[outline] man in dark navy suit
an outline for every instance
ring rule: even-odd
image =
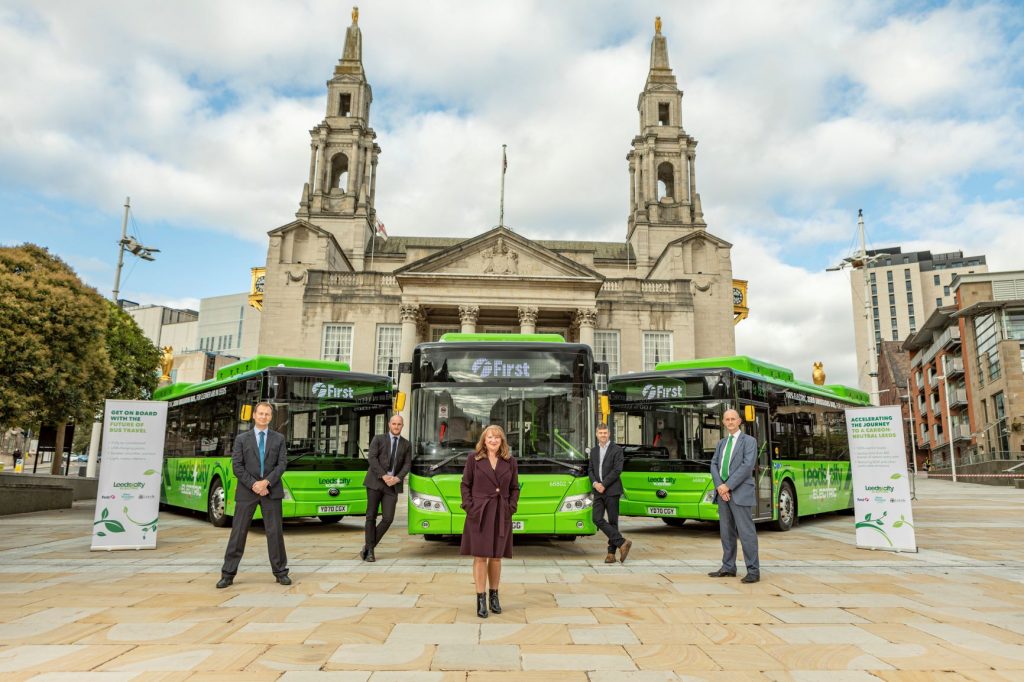
[[[269,429],[274,410],[270,403],[262,402],[256,405],[253,412],[254,428],[237,436],[232,449],[232,468],[237,480],[235,512],[222,570],[222,576],[216,588],[226,588],[232,584],[245,548],[247,536],[256,507],[260,507],[267,539],[270,563],[277,582],[283,585],[291,585],[283,536],[282,502],[284,494],[281,479],[287,467],[287,454],[284,435]]]
[[[610,441],[609,427],[605,424],[598,424],[596,431],[598,443],[590,452],[589,475],[592,484],[594,500],[592,510],[593,521],[608,538],[608,552],[604,563],[612,563],[616,561],[615,552],[619,551],[619,560],[624,563],[632,545],[632,541],[626,540],[618,530],[619,502],[623,492],[620,476],[624,466],[624,453],[622,447]]]
[[[394,414],[388,424],[389,433],[375,436],[370,443],[368,455],[368,469],[364,482],[367,492],[367,509],[364,532],[365,543],[360,552],[360,557],[366,562],[376,562],[374,550],[392,524],[396,509],[398,494],[402,492],[402,479],[409,473],[411,466],[411,443],[401,435],[404,422],[401,414]],[[378,508],[381,512],[381,521],[377,522]]]

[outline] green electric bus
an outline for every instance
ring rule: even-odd
[[[513,455],[517,458],[521,490],[517,513],[513,516],[513,531],[518,534],[554,535],[573,539],[596,532],[591,517],[592,496],[587,471],[587,445],[592,441],[597,411],[595,379],[606,379],[604,365],[595,365],[589,345],[567,343],[557,334],[445,334],[439,342],[419,344],[414,351],[412,363],[410,435],[413,445],[408,508],[409,532],[432,539],[461,534],[465,521],[460,488],[464,464],[487,424],[497,424],[505,430]]]
[[[623,495],[620,505],[621,515],[659,517],[668,525],[682,525],[686,519],[718,520],[717,504],[712,501],[714,489],[709,469],[716,445],[726,432],[721,419],[728,408],[736,409],[744,418],[743,430],[758,441],[758,457],[754,473],[757,497],[754,513],[755,521],[772,521],[778,530],[789,530],[799,517],[852,508],[852,482],[844,409],[870,404],[866,392],[840,385],[819,386],[796,380],[791,370],[744,356],[658,363],[655,371],[612,377],[608,383],[615,440],[624,447]]]
[[[236,435],[252,428],[252,409],[263,400],[275,406],[271,428],[285,434],[289,464],[282,480],[284,488],[283,513],[285,517],[317,516],[323,523],[333,523],[348,515],[366,515],[366,496],[363,481],[367,467],[366,452],[373,435],[384,432],[394,396],[393,383],[390,377],[350,372],[346,363],[263,356],[221,367],[214,379],[199,384],[177,383],[156,390],[154,399],[168,401],[168,413],[162,476],[161,504],[205,512],[213,526],[228,526],[233,515],[236,480],[231,468],[231,451]]]

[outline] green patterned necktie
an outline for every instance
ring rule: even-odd
[[[728,479],[730,462],[731,460],[731,452],[734,438],[731,434],[728,439],[724,454],[721,463],[721,469],[720,471],[723,482]]]

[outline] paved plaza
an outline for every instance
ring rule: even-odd
[[[851,515],[809,519],[787,534],[761,529],[762,583],[751,585],[704,575],[718,566],[720,549],[716,525],[693,523],[673,529],[655,520],[624,520],[622,527],[635,544],[627,564],[606,566],[600,536],[575,541],[526,540],[516,545],[516,558],[505,562],[502,590],[504,614],[477,619],[469,563],[454,544],[407,536],[402,513],[370,565],[356,559],[362,540],[361,518],[328,527],[310,520],[285,525],[294,586],[285,588],[273,582],[261,531],[255,528],[234,587],[214,589],[228,532],[191,515],[162,512],[157,550],[90,553],[91,503],[79,503],[71,510],[0,518],[0,678],[7,680],[248,680],[379,682],[519,680],[570,682],[690,680],[1024,680],[1024,491],[925,479],[919,481],[914,510],[920,553],[898,554],[855,549]]]

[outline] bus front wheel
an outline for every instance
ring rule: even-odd
[[[326,525],[333,524],[340,522],[343,517],[339,515],[335,516],[329,516],[325,515],[318,517],[321,523]]]
[[[778,517],[774,524],[774,528],[779,531],[788,531],[795,525],[797,516],[796,497],[792,485],[789,481],[784,481],[780,487],[778,499]]]
[[[662,517],[662,521],[667,525],[673,527],[681,527],[685,524],[685,519],[677,518]]]
[[[438,534],[424,534],[423,536],[426,541],[441,541],[445,540],[445,536]]]
[[[208,497],[208,519],[213,526],[218,527],[225,527],[230,525],[230,518],[226,513],[226,493],[220,478],[215,478],[211,485]]]

